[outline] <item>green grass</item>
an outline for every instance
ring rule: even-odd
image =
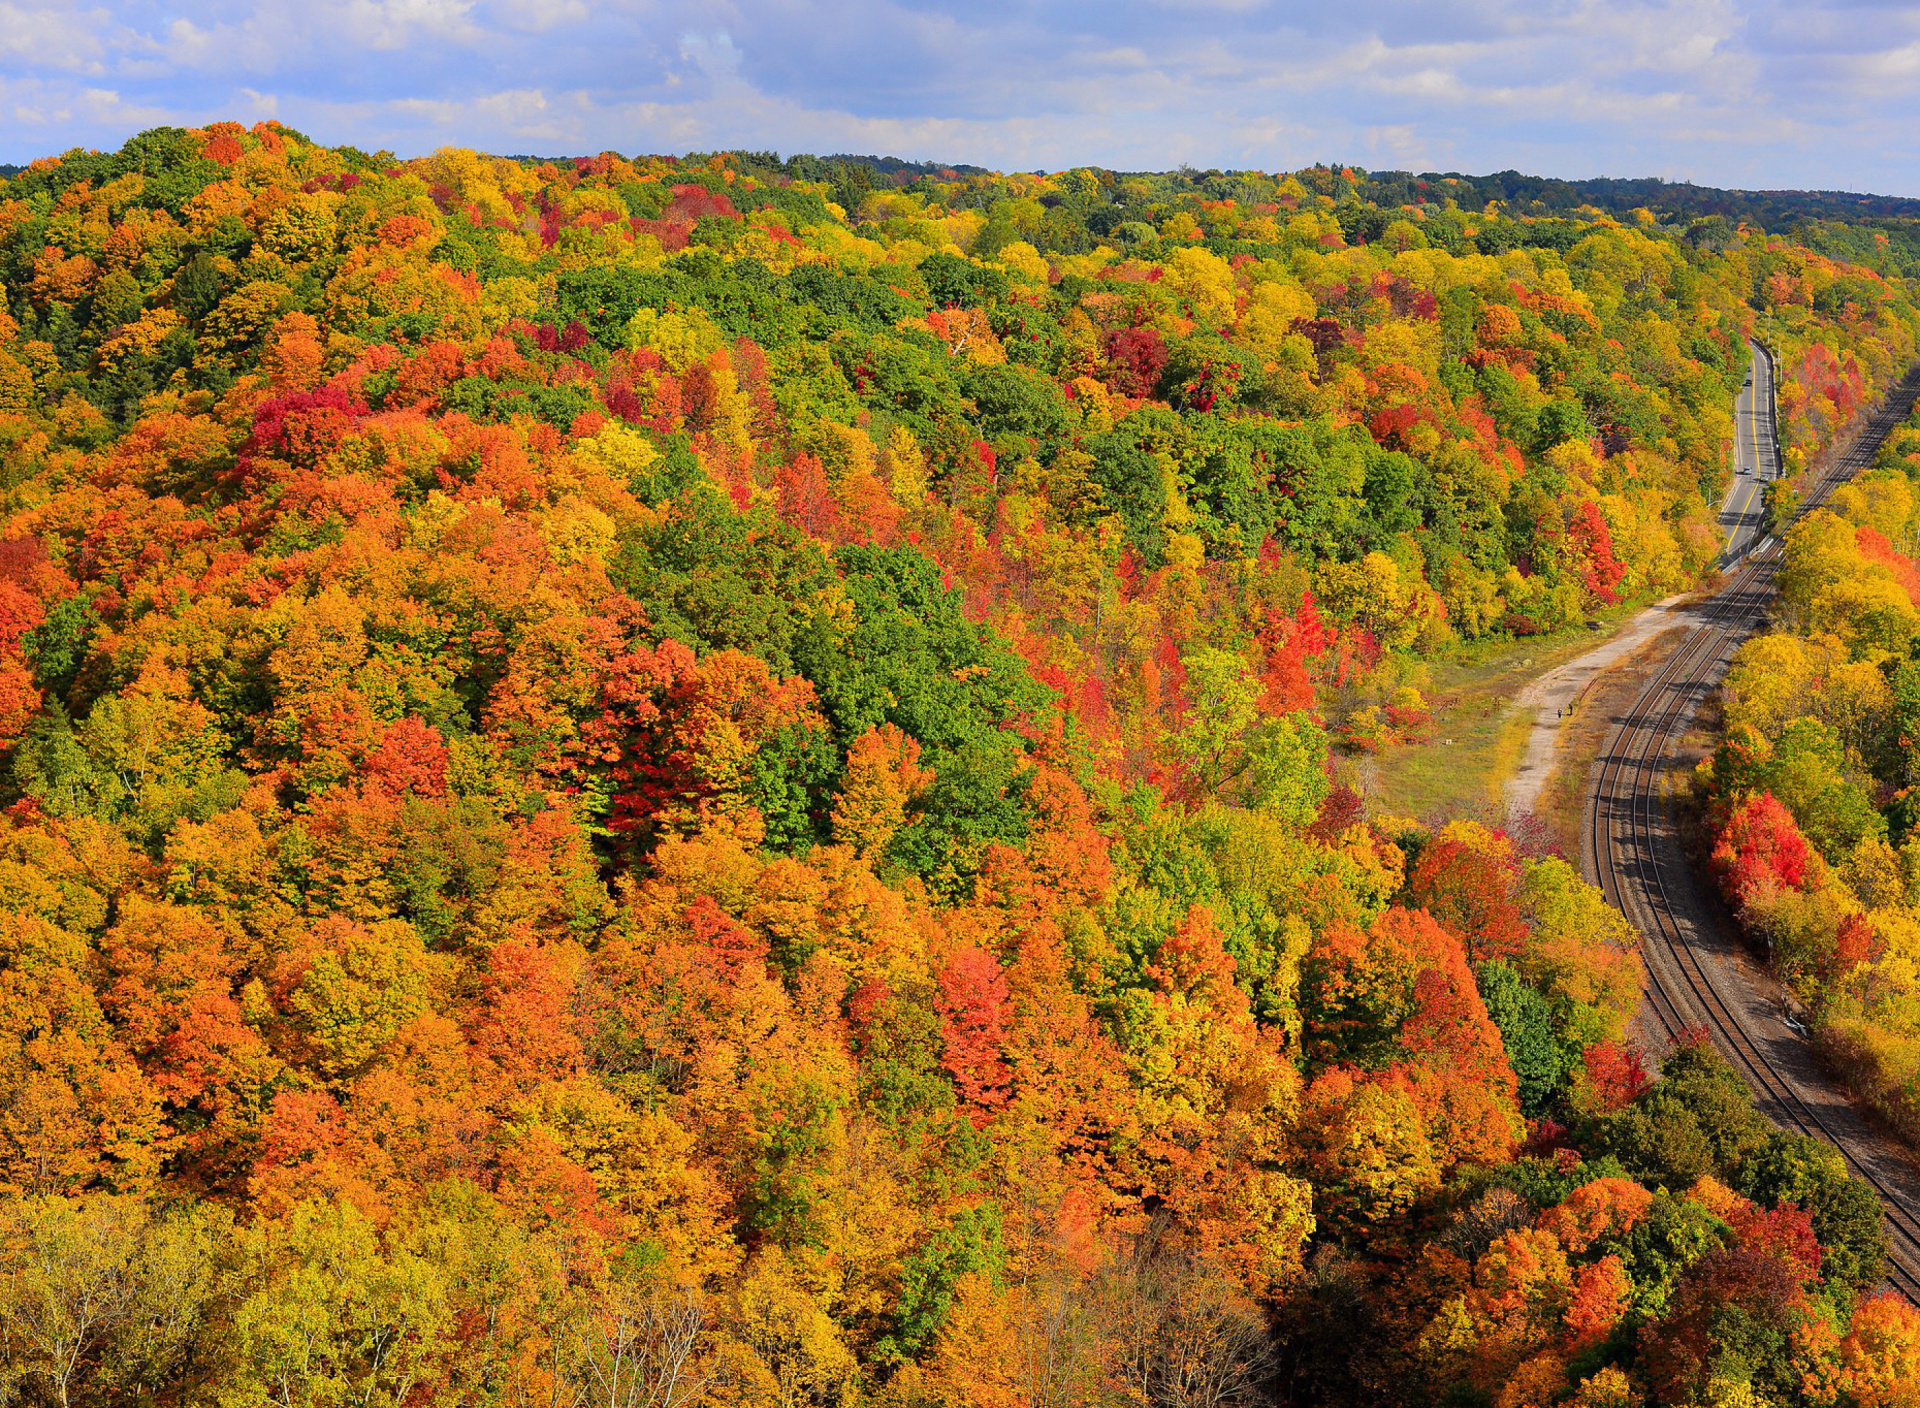
[[[1577,629],[1552,635],[1460,646],[1451,657],[1430,663],[1422,689],[1434,713],[1419,741],[1389,750],[1384,757],[1344,759],[1339,764],[1343,780],[1367,797],[1370,813],[1426,821],[1443,816],[1498,817],[1503,786],[1517,769],[1525,751],[1530,717],[1511,707],[1514,696],[1536,677],[1599,646],[1639,608],[1621,607],[1602,615],[1602,630]]]

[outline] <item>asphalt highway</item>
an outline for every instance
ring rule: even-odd
[[[1762,534],[1764,513],[1763,484],[1778,475],[1779,467],[1772,430],[1773,369],[1770,358],[1758,344],[1750,344],[1750,370],[1746,384],[1735,399],[1734,472],[1719,518],[1728,540],[1726,561],[1738,557]]]
[[[1843,1085],[1818,1064],[1801,1023],[1784,1006],[1778,989],[1747,952],[1722,901],[1692,867],[1667,793],[1679,743],[1705,700],[1717,688],[1739,646],[1765,624],[1783,551],[1775,538],[1761,535],[1758,484],[1779,471],[1768,358],[1757,346],[1752,353],[1752,382],[1742,394],[1738,420],[1745,473],[1737,473],[1724,516],[1730,539],[1723,587],[1693,612],[1693,625],[1614,724],[1591,773],[1581,839],[1582,870],[1645,936],[1647,1017],[1664,1037],[1703,1028],[1752,1087],[1758,1106],[1779,1125],[1823,1139],[1840,1150],[1854,1174],[1879,1192],[1889,1237],[1888,1284],[1920,1304],[1920,1171],[1905,1146],[1878,1131],[1862,1116]],[[1907,415],[1920,388],[1918,367],[1807,489],[1804,512],[1869,465],[1882,439]]]

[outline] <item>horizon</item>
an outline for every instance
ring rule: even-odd
[[[823,162],[859,162],[879,167],[891,162],[902,168],[924,168],[997,177],[1024,175],[1051,177],[1080,169],[1104,171],[1117,177],[1184,174],[1279,175],[1317,168],[1354,171],[1371,180],[1399,176],[1417,180],[1444,179],[1486,181],[1508,176],[1572,186],[1653,183],[1677,189],[1743,196],[1856,197],[1863,200],[1920,202],[1920,196],[1888,190],[1829,186],[1746,186],[1693,178],[1676,178],[1655,173],[1571,175],[1508,165],[1481,170],[1380,166],[1323,157],[1289,165],[1198,165],[1186,161],[1163,166],[1115,166],[1089,161],[1051,167],[992,167],[976,161],[949,159],[948,155],[906,156],[896,152],[788,151],[738,144],[725,147],[659,151],[608,147],[549,152],[496,150],[450,141],[434,149],[404,152],[381,148],[366,153],[400,162],[422,159],[444,149],[468,149],[492,158],[537,163],[587,159],[609,152],[628,160],[657,158],[680,161],[695,156],[718,154],[772,158],[776,163],[807,159]],[[81,154],[111,154],[148,129],[130,130],[108,145],[76,145],[34,153],[24,159],[0,158],[0,178],[26,170],[35,161]],[[321,147],[368,150],[359,143],[333,139],[284,123],[287,129]],[[192,125],[193,130],[240,119],[215,117]]]
[[[583,0],[352,0],[295,8],[264,0],[196,5],[189,17],[134,0],[81,8],[19,0],[0,44],[10,68],[0,79],[0,162],[17,163],[156,126],[274,118],[328,142],[415,156],[449,145],[493,151],[675,151],[767,148],[952,155],[1002,172],[1095,165],[1117,170],[1295,169],[1335,150],[1371,169],[1419,171],[1630,171],[1722,189],[1920,195],[1913,78],[1920,75],[1920,11],[1848,0],[1796,5],[1706,0],[1536,7],[1486,0],[1440,12],[1394,0],[1329,9],[1249,0],[1142,0],[1107,6],[968,7],[872,0],[823,21],[809,10],[749,0],[720,5],[587,6]]]

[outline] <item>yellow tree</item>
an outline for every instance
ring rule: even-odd
[[[841,788],[831,811],[834,839],[853,848],[862,857],[877,858],[908,818],[910,808],[932,783],[933,773],[918,766],[919,743],[891,724],[883,724],[864,733],[849,746]]]

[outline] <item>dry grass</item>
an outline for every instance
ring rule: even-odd
[[[1423,688],[1434,713],[1421,738],[1382,757],[1349,760],[1344,766],[1347,782],[1367,796],[1372,814],[1402,816],[1424,821],[1460,816],[1494,820],[1503,815],[1502,791],[1524,756],[1531,717],[1512,708],[1513,697],[1537,676],[1604,643],[1608,631],[1573,631],[1464,649],[1454,657],[1434,664]],[[1624,623],[1631,612],[1610,612],[1609,629]]]

